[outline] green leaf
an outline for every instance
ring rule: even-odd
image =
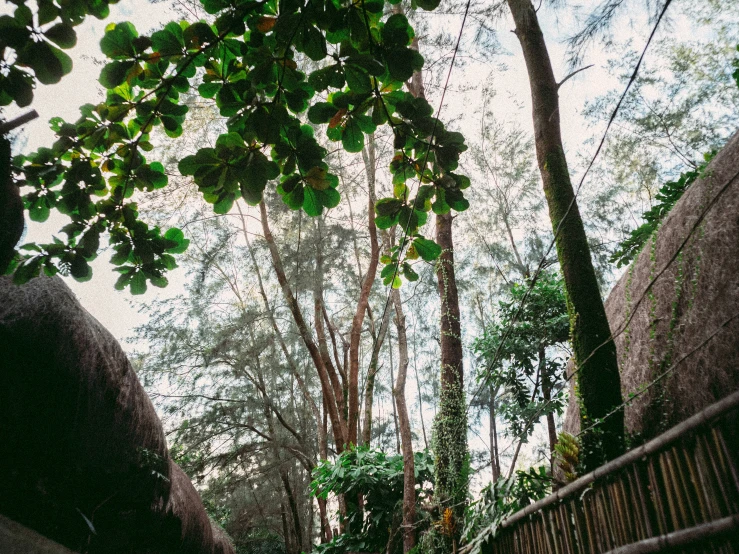
[[[167,252],[174,254],[180,254],[186,251],[189,245],[190,241],[184,237],[184,233],[180,229],[176,228],[171,228],[164,234],[164,238],[170,241],[172,241],[178,245],[167,249]]]
[[[408,48],[396,48],[386,55],[387,66],[391,76],[395,80],[404,82],[410,79],[415,71],[421,70],[423,65],[423,57],[415,50]]]
[[[44,41],[28,43],[23,50],[18,53],[20,62],[31,67],[39,81],[43,84],[54,84],[59,82],[63,76],[71,71],[72,67],[72,62],[70,57],[64,52]]]
[[[312,61],[322,61],[326,56],[327,52],[325,39],[320,31],[315,27],[311,25],[303,25],[294,38],[294,42],[297,50],[306,54]]]
[[[442,251],[441,247],[433,241],[422,237],[418,237],[413,240],[413,245],[416,251],[423,260],[429,262],[438,258]]]
[[[171,22],[166,25],[164,29],[153,33],[151,37],[153,48],[163,56],[178,56],[183,54],[184,46],[184,40],[182,28],[176,22]]]
[[[370,93],[373,89],[369,74],[362,68],[355,65],[348,64],[344,66],[344,71],[347,85],[353,92],[364,93]]]
[[[316,124],[321,124],[328,123],[337,112],[337,108],[331,104],[324,102],[318,102],[311,106],[311,107],[308,111],[308,118],[311,123]]]
[[[397,213],[403,205],[402,200],[395,198],[383,198],[376,202],[375,207],[375,212],[380,216],[388,216]]]
[[[428,11],[432,11],[436,9],[440,4],[440,0],[414,0],[416,5],[424,10]]]
[[[235,200],[235,197],[233,193],[227,193],[221,198],[216,201],[214,205],[214,213],[221,215],[228,213],[231,209]]]
[[[376,226],[380,229],[388,229],[397,224],[398,222],[398,214],[396,213],[395,215],[391,215],[379,216],[375,219]]]
[[[389,48],[395,48],[401,46],[407,46],[411,41],[414,35],[413,31],[405,15],[401,14],[394,14],[388,18],[383,27],[381,33],[383,44]]]
[[[319,200],[317,196],[316,191],[309,187],[304,189],[304,197],[303,208],[307,215],[315,217],[321,215],[323,209],[323,205]]]
[[[59,46],[66,49],[74,47],[76,45],[77,39],[76,32],[70,24],[66,23],[57,23],[44,32],[45,37]]]
[[[414,282],[418,280],[419,276],[408,263],[404,263],[402,267],[403,267],[403,274],[406,279],[410,282]]]
[[[87,261],[82,254],[77,254],[73,259],[70,265],[70,274],[78,281],[82,282],[89,281],[92,276],[92,270]]]
[[[142,271],[138,269],[131,277],[129,285],[132,295],[139,295],[144,294],[147,290],[147,286],[146,277]]]
[[[221,89],[223,85],[221,82],[206,82],[199,85],[198,89],[198,93],[204,98],[213,98]]]
[[[110,58],[133,58],[136,54],[133,44],[133,40],[139,35],[134,27],[129,21],[117,24],[112,24],[106,27],[106,31],[104,36],[100,43],[100,47],[103,54]]]
[[[114,61],[104,66],[100,75],[99,81],[106,89],[112,89],[120,85],[125,81],[129,71],[136,65],[136,61]]]
[[[364,136],[358,123],[354,117],[349,117],[342,133],[342,145],[347,152],[353,153],[360,152],[364,146]]]

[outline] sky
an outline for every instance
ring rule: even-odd
[[[74,60],[74,70],[57,85],[38,87],[32,106],[41,116],[24,128],[25,151],[52,144],[54,137],[48,126],[48,119],[59,116],[71,122],[77,119],[79,106],[85,103],[96,103],[104,99],[103,88],[96,82],[103,63],[98,44],[109,22],[132,21],[142,34],[179,17],[165,3],[151,4],[143,0],[124,0],[111,7],[111,15],[105,22],[90,18],[77,28],[78,45],[68,52]],[[480,85],[492,86],[497,92],[489,105],[499,119],[515,122],[528,132],[533,133],[528,79],[517,39],[510,31],[513,27],[511,19],[502,19],[496,26],[501,54],[494,62],[481,62],[466,56],[465,46],[474,40],[474,23],[466,27],[459,62],[454,68],[440,118],[444,121],[454,120],[464,134],[474,135],[481,122]],[[186,277],[181,269],[169,274],[170,285],[162,290],[151,287],[145,295],[133,298],[128,290],[116,291],[113,286],[118,276],[109,263],[110,253],[103,252],[92,264],[94,274],[91,282],[79,283],[70,278],[64,278],[84,307],[94,316],[120,341],[132,338],[135,327],[146,322],[146,315],[139,312],[139,306],[156,298],[167,298],[183,292]],[[559,91],[563,137],[570,158],[592,156],[595,146],[582,144],[585,138],[602,135],[603,127],[591,128],[581,113],[587,101],[623,85],[607,69],[608,55],[595,47],[584,60],[593,66],[567,81]],[[553,12],[545,7],[540,15],[557,79],[561,80],[570,72],[565,63],[565,45],[558,40],[572,33],[579,24],[563,10]],[[646,12],[639,9],[620,21],[613,32],[618,41],[634,37],[633,48],[642,49],[648,33]],[[44,224],[29,224],[26,240],[45,242],[65,224],[65,217],[55,214]],[[437,24],[430,15],[431,27],[442,25],[456,38],[463,17],[459,15],[441,17]],[[685,20],[678,18],[659,32],[684,36],[692,31]],[[430,89],[428,93],[432,106],[438,107],[440,90]],[[581,168],[573,167],[573,182],[579,182]],[[0,8],[0,14],[8,12],[12,6],[4,3]],[[509,67],[509,71],[499,71],[501,61]],[[487,431],[484,425],[480,432],[485,438]],[[442,71],[446,76],[449,59]],[[124,344],[124,348],[131,350],[133,345]],[[9,110],[7,116],[16,115]]]
[[[179,17],[165,3],[153,5],[144,0],[124,0],[117,4],[111,5],[110,16],[102,21],[90,16],[76,29],[78,38],[77,45],[67,52],[73,59],[74,69],[56,85],[40,86],[35,90],[33,103],[28,109],[7,110],[8,118],[32,108],[39,112],[39,118],[24,127],[22,140],[28,141],[22,151],[31,151],[39,147],[51,145],[56,139],[47,122],[53,117],[61,117],[73,123],[79,116],[79,107],[86,103],[97,103],[105,99],[103,87],[97,82],[104,57],[100,52],[99,41],[103,36],[106,25],[111,22],[132,21],[141,34],[155,29],[163,24]],[[136,326],[146,323],[146,316],[138,312],[138,306],[142,300],[149,301],[156,297],[168,297],[181,292],[184,276],[182,270],[176,270],[169,275],[171,286],[164,290],[154,289],[139,297],[132,297],[128,290],[118,291],[113,288],[118,276],[109,262],[110,254],[103,251],[93,263],[93,280],[81,284],[71,278],[63,277],[85,308],[94,316],[120,341],[131,337]],[[44,224],[35,224],[27,219],[26,241],[48,241],[69,220],[59,214],[53,214]],[[0,15],[12,12],[13,5],[3,3],[0,7]]]
[[[104,22],[89,16],[77,29],[78,41],[76,48],[67,51],[74,60],[74,70],[57,85],[37,87],[32,107],[41,117],[24,127],[25,151],[51,144],[55,139],[48,125],[49,118],[59,116],[68,121],[77,120],[79,106],[85,103],[96,103],[104,99],[103,89],[97,82],[103,58],[99,51],[99,43],[109,22],[132,21],[141,34],[179,17],[167,3],[150,4],[144,0],[124,0],[111,6],[110,16]],[[471,130],[479,124],[479,114],[467,112],[469,106],[480,107],[479,87],[461,94],[455,91],[455,82],[478,84],[484,78],[498,91],[491,107],[501,117],[518,121],[525,128],[531,127],[529,87],[515,36],[505,30],[514,28],[511,20],[505,20],[496,25],[505,63],[520,70],[501,72],[496,70],[497,64],[480,64],[464,59],[464,45],[469,42],[473,26],[466,26],[463,38],[463,49],[452,73],[451,86],[446,96],[442,119],[460,115],[460,125]],[[108,262],[110,255],[104,252],[92,264],[94,276],[90,282],[78,283],[69,277],[65,279],[85,307],[120,340],[130,337],[135,327],[145,322],[145,316],[139,313],[135,304],[163,296],[168,297],[181,291],[184,278],[183,271],[175,271],[170,276],[171,285],[164,291],[151,288],[144,296],[132,298],[128,291],[117,291],[112,287],[118,277]],[[560,91],[563,131],[565,144],[580,144],[584,123],[580,113],[586,99],[591,99],[616,85],[617,81],[604,70],[605,57],[592,55],[586,62],[596,66],[568,81]],[[45,241],[64,224],[65,218],[57,214],[42,225],[29,223],[26,237],[28,241]],[[549,46],[558,80],[569,72],[564,65],[564,45],[551,40]],[[547,35],[560,35],[574,22],[558,18],[545,16],[541,17]],[[461,20],[461,16],[443,18],[453,34],[457,35]],[[10,13],[12,4],[0,5],[0,13]],[[428,91],[433,106],[438,104],[438,94]],[[504,109],[496,109],[495,103],[505,105]],[[8,109],[8,117],[15,113]]]

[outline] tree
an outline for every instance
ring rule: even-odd
[[[534,283],[525,282],[512,284],[507,299],[500,302],[497,321],[485,329],[485,334],[474,342],[474,349],[484,364],[484,372],[478,377],[495,390],[502,390],[511,397],[503,406],[502,416],[508,427],[508,431],[518,442],[507,477],[513,474],[522,443],[526,442],[542,415],[546,418],[549,443],[550,461],[553,466],[555,444],[558,442],[553,413],[563,410],[564,362],[546,351],[552,347],[566,344],[569,337],[569,322],[564,292],[561,280],[553,272],[541,272]],[[527,302],[523,303],[523,297],[528,294]]]
[[[558,88],[536,11],[530,0],[507,0],[516,26],[515,32],[523,51],[531,88],[537,158],[556,242],[557,251],[567,293],[572,342],[577,369],[577,393],[581,400],[581,416],[584,422],[604,419],[597,431],[583,437],[583,462],[586,467],[593,468],[621,454],[624,448],[623,410],[612,413],[621,403],[620,379],[615,346],[610,339],[610,330],[590,254],[590,250],[571,181],[561,138]]]
[[[365,136],[386,123],[393,133],[397,154],[391,169],[398,186],[414,176],[426,182],[414,199],[406,192],[377,203],[378,224],[384,229],[400,221],[409,231],[409,243],[433,257],[419,232],[434,199],[437,206],[465,209],[462,190],[470,181],[451,172],[465,147],[461,134],[449,131],[433,117],[429,103],[396,89],[423,65],[423,59],[410,45],[414,33],[403,15],[395,14],[383,21],[383,1],[348,6],[235,2],[217,0],[203,4],[215,22],[171,23],[150,36],[141,36],[129,22],[108,27],[100,48],[110,61],[102,70],[100,81],[109,90],[105,103],[83,106],[81,118],[74,124],[55,119],[53,128],[61,138],[51,147],[17,161],[22,183],[35,189],[25,197],[31,218],[43,222],[52,208],[69,215],[73,222],[64,228],[68,240],[48,245],[31,245],[16,270],[16,280],[22,282],[44,271],[51,274],[62,271],[82,280],[90,278],[89,260],[97,254],[101,234],[108,231],[120,277],[117,286],[139,294],[150,284],[165,286],[167,271],[176,265],[173,256],[186,246],[178,229],[164,233],[140,220],[136,203],[127,200],[137,191],[150,191],[167,187],[168,179],[161,162],[148,162],[143,154],[153,149],[152,132],[159,127],[170,137],[180,136],[189,108],[182,98],[196,91],[201,97],[216,104],[227,127],[214,144],[179,160],[180,173],[191,176],[216,213],[227,213],[239,197],[256,206],[262,199],[267,182],[279,178],[278,192],[288,206],[316,216],[339,203],[338,178],[328,170],[327,151],[317,143],[313,129],[299,118],[306,115],[313,125],[324,125],[330,140],[340,141],[348,153],[362,151]],[[394,275],[401,265],[406,243],[389,257]],[[350,392],[350,420],[356,421],[357,396]],[[307,74],[302,72],[325,60],[329,63]],[[313,100],[317,92],[327,92],[326,102]],[[357,438],[352,425],[347,438]],[[356,364],[353,359],[350,374],[354,378]],[[364,317],[359,309],[356,324]],[[433,10],[435,2],[423,4]]]

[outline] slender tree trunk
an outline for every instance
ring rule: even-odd
[[[376,276],[379,259],[379,248],[374,210],[375,202],[375,181],[374,142],[370,139],[366,147],[367,154],[364,158],[369,188],[367,211],[368,230],[370,239],[370,259],[367,271],[360,290],[360,295],[352,322],[350,333],[348,384],[348,425],[347,444],[357,444],[357,436],[359,412],[359,393],[358,389],[359,377],[359,351],[363,321],[369,304],[369,296]]]
[[[434,451],[436,458],[436,496],[443,509],[451,508],[454,515],[455,531],[452,544],[457,545],[462,527],[468,488],[468,471],[467,420],[463,373],[463,353],[461,336],[460,313],[454,263],[454,249],[452,235],[452,214],[444,214],[436,217],[436,241],[443,250],[436,264],[436,271],[441,311],[440,334],[441,366],[441,389],[439,410],[434,422]]]
[[[396,442],[396,448],[397,452],[401,453],[400,432],[398,422],[398,415],[394,398],[391,398],[392,411]],[[393,389],[395,381],[393,353],[391,337],[389,335],[387,344],[388,345],[390,372],[390,388]]]
[[[551,379],[546,370],[546,353],[544,345],[540,345],[538,354],[542,388],[542,394],[545,404],[549,405],[551,398]],[[550,452],[550,467],[553,476],[554,466],[554,462],[555,448],[557,440],[556,428],[554,418],[554,411],[546,407],[546,415]]]
[[[620,380],[615,347],[613,341],[594,351],[610,337],[610,331],[599,289],[582,220],[576,203],[561,139],[558,87],[535,9],[530,0],[507,0],[517,29],[515,33],[521,44],[527,68],[531,88],[536,150],[552,227],[557,232],[556,243],[558,256],[567,292],[574,357],[579,364],[578,389],[581,401],[583,422],[590,422],[604,417],[621,404]],[[583,437],[583,463],[590,469],[621,454],[624,446],[623,411],[618,411],[603,422],[596,432]]]
[[[398,373],[393,392],[399,418],[404,477],[403,502],[402,514],[403,552],[407,554],[416,544],[415,530],[416,510],[415,475],[411,428],[405,396],[405,389],[406,379],[409,362],[406,329],[406,322],[399,290],[392,289],[392,299],[395,308],[398,337],[399,360]]]
[[[263,412],[267,423],[270,442],[275,460],[278,465],[278,470],[285,494],[287,498],[293,527],[292,532],[295,540],[291,542],[286,534],[286,545],[292,545],[294,542],[296,547],[295,553],[298,554],[302,551],[302,529],[300,517],[295,498],[292,489],[289,478],[288,470],[282,458],[277,441],[277,435],[275,429],[273,413],[271,402],[266,393],[266,388],[258,355],[255,360],[259,387],[262,393],[263,407]],[[283,525],[287,529],[287,521]]]
[[[386,336],[390,320],[390,310],[386,310],[382,319],[379,331],[375,338],[366,380],[364,394],[364,422],[362,428],[362,444],[365,446],[370,446],[371,438],[373,417],[372,414],[374,394],[374,388],[376,377],[379,367],[379,355]]]
[[[500,478],[500,467],[499,452],[497,436],[496,411],[495,406],[495,402],[497,394],[497,390],[495,390],[490,385],[489,390],[490,397],[489,406],[490,450],[491,459],[492,479],[494,484]]]
[[[288,554],[293,552],[292,546],[291,535],[288,524],[287,519],[287,511],[284,501],[280,503],[280,511],[283,534],[284,535],[285,549]]]
[[[336,449],[338,453],[342,452],[346,443],[346,427],[342,422],[328,371],[318,348],[304,319],[297,301],[293,294],[285,274],[284,267],[268,223],[268,217],[265,204],[261,201],[260,206],[261,220],[264,236],[270,252],[273,267],[287,303],[302,339],[308,350],[319,376],[327,410],[331,422]]]
[[[417,387],[419,410],[419,417],[421,425],[425,449],[429,448],[425,426],[424,419],[424,415],[421,386],[420,383],[417,365],[416,340],[416,334],[414,331],[413,336],[413,344],[414,366],[414,370]]]
[[[346,383],[341,383],[337,372],[331,359],[328,347],[324,325],[323,284],[324,280],[321,223],[316,224],[316,231],[318,235],[316,242],[316,267],[313,290],[314,298],[314,323],[319,351],[333,388],[339,414],[343,425],[347,426],[346,414],[345,387]]]

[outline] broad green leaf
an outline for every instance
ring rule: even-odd
[[[377,201],[375,205],[375,212],[380,216],[388,216],[397,213],[403,205],[402,200],[395,198],[385,198]]]
[[[331,104],[324,102],[318,102],[312,106],[308,111],[308,118],[311,123],[320,124],[328,123],[338,111],[336,107]]]
[[[147,289],[147,285],[146,278],[142,270],[138,270],[131,276],[129,284],[132,295],[140,295],[145,293]]]
[[[133,40],[139,35],[132,23],[124,22],[116,24],[114,22],[106,27],[106,31],[104,36],[100,43],[101,50],[103,54],[110,58],[133,58],[135,55],[135,50],[133,44]]]
[[[76,45],[77,39],[76,33],[73,27],[67,23],[57,23],[50,28],[44,31],[44,36],[62,48],[68,49],[73,47]]]
[[[413,31],[405,15],[401,14],[395,14],[390,16],[383,26],[381,34],[384,46],[388,48],[395,48],[401,46],[405,46],[409,45],[414,35]]]
[[[129,71],[136,65],[136,61],[114,61],[104,66],[100,75],[99,81],[106,89],[112,89],[120,85],[125,81]]]
[[[423,260],[429,262],[438,258],[442,250],[440,246],[433,241],[420,237],[414,239],[412,244],[416,251]]]
[[[342,132],[342,145],[347,152],[353,153],[360,152],[364,145],[364,136],[358,122],[353,117],[349,117]]]

